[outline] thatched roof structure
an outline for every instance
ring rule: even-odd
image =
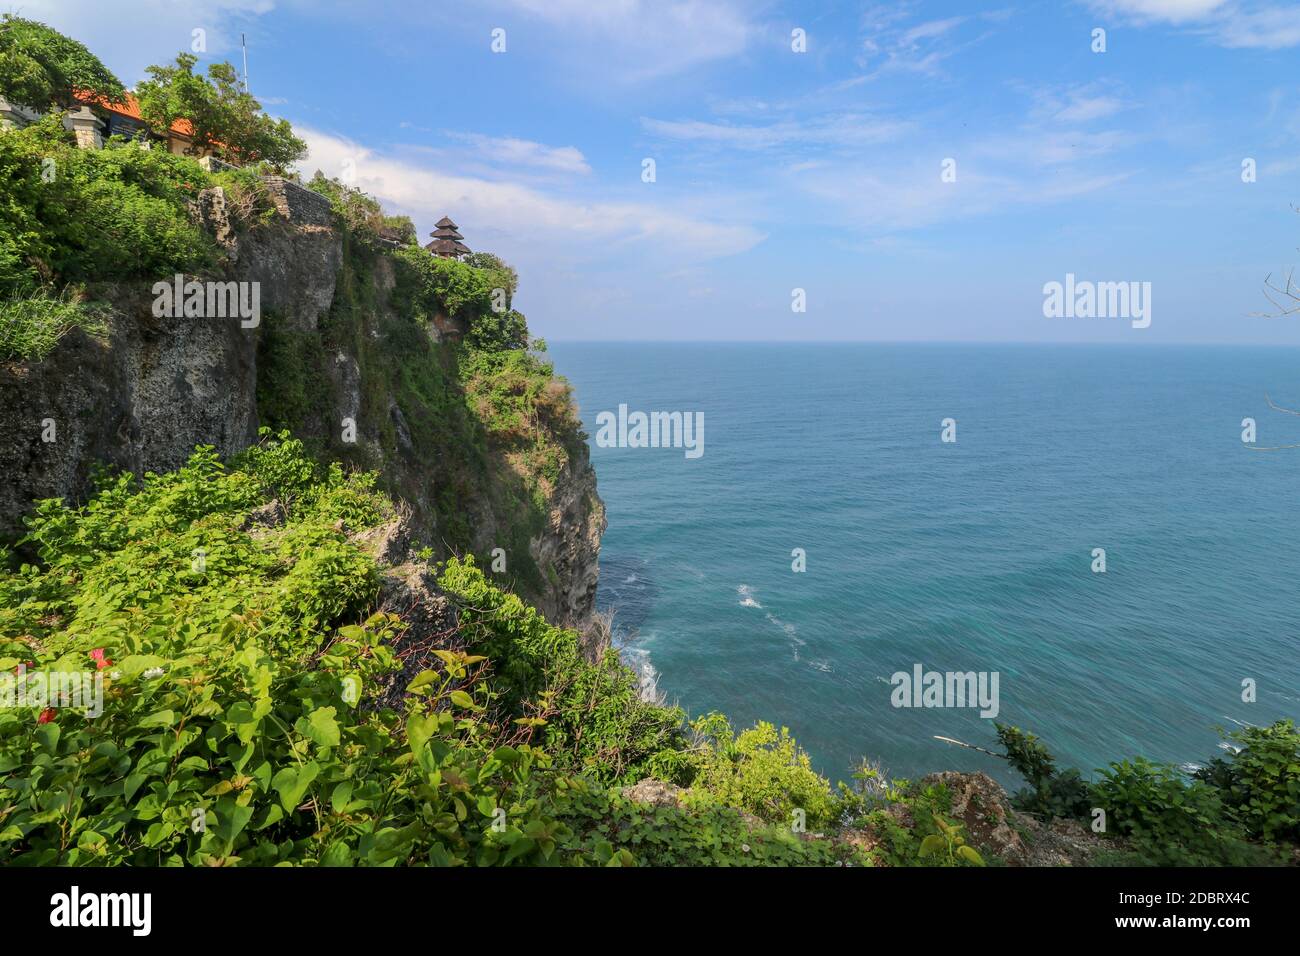
[[[424,247],[427,251],[436,256],[444,258],[454,258],[458,259],[469,254],[471,250],[460,241],[464,238],[459,232],[457,225],[449,218],[445,216],[436,223],[436,229],[431,235],[432,241]]]

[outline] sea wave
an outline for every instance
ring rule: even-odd
[[[624,634],[621,639],[617,634],[613,643],[622,663],[633,671],[637,678],[639,694],[642,700],[653,704],[664,705],[666,701],[666,695],[659,687],[660,674],[654,666],[649,653],[645,648],[633,643],[634,637]]]

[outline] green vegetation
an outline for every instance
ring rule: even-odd
[[[385,691],[413,648],[403,643],[404,621],[376,610],[380,570],[347,536],[389,519],[391,504],[374,490],[375,477],[313,464],[298,442],[268,435],[228,467],[204,447],[173,474],[105,477],[87,506],[40,501],[20,547],[32,561],[12,560],[0,580],[0,670],[97,674],[103,681],[103,711],[95,718],[69,708],[0,708],[0,855],[13,864],[316,865],[698,862],[827,862],[854,856],[824,839],[802,840],[778,819],[755,825],[725,806],[729,793],[703,812],[634,805],[609,786],[660,769],[687,779],[702,771],[684,736],[679,713],[640,701],[633,677],[612,655],[593,665],[580,657],[575,633],[558,629],[486,580],[471,562],[450,561],[438,581],[462,610],[459,631],[433,652],[437,665],[414,675],[400,711],[385,706]]]
[[[387,216],[375,199],[318,173],[309,185],[330,199],[345,251],[331,311],[314,332],[289,329],[273,314],[265,317],[259,339],[259,413],[263,423],[301,436],[316,455],[382,471],[385,490],[405,500],[426,499],[441,556],[470,553],[483,546],[466,516],[471,507],[489,505],[493,514],[509,516],[491,543],[512,555],[505,584],[535,596],[553,584],[530,556],[529,541],[546,527],[549,498],[566,467],[586,450],[568,387],[541,356],[530,350],[526,320],[507,305],[518,281],[513,269],[492,254],[477,253],[477,264],[434,258],[414,244],[393,246],[380,241],[381,233],[409,229],[409,219]],[[358,432],[378,438],[372,446],[342,442],[335,423],[322,419],[320,410],[332,407],[329,370],[339,351],[356,357],[360,392]],[[403,460],[407,484],[388,465]]]
[[[261,222],[272,209],[263,184],[254,170],[229,170],[209,175],[195,160],[110,139],[102,150],[79,150],[55,113],[28,127],[0,134],[0,334],[0,357],[42,360],[68,330],[79,327],[96,334],[106,331],[107,307],[90,302],[86,290],[104,284],[150,282],[182,272],[191,274],[214,270],[221,260],[217,245],[192,217],[189,204],[205,187],[225,186],[230,212],[237,222]]]
[[[414,245],[417,239],[414,224],[408,216],[385,214],[378,200],[355,188],[350,187],[335,178],[327,177],[318,169],[307,186],[328,198],[341,224],[356,241],[375,247],[384,239],[395,245]]]
[[[1146,865],[1256,865],[1282,862],[1288,853],[1294,856],[1300,827],[1300,736],[1291,720],[1281,720],[1269,727],[1250,727],[1229,736],[1237,747],[1190,776],[1174,766],[1153,763],[1141,757],[1112,763],[1090,784],[1074,769],[1058,772],[1050,752],[1037,738],[1014,727],[997,726],[1011,764],[1029,780],[1030,787],[1015,796],[1013,803],[1020,809],[1046,817],[1073,817],[1091,825],[1096,810],[1105,811],[1106,833],[1125,838],[1105,860],[1112,863]]]
[[[418,247],[409,219],[386,215],[375,199],[318,174],[310,185],[331,201],[344,252],[331,311],[306,331],[269,312],[258,330],[258,411],[265,428],[257,444],[226,464],[205,446],[173,474],[101,475],[88,502],[36,501],[25,538],[0,551],[0,690],[13,692],[12,671],[93,676],[102,682],[102,714],[25,699],[0,705],[0,862],[27,865],[633,865],[792,865],[977,866],[1000,863],[953,818],[953,797],[943,785],[888,779],[871,767],[833,789],[786,729],[764,722],[737,732],[720,713],[696,717],[642,699],[635,677],[611,652],[589,661],[575,632],[552,625],[524,598],[560,581],[529,558],[529,541],[544,528],[555,484],[586,449],[571,397],[512,304],[519,277],[500,257],[480,251],[461,261],[434,259]],[[56,115],[0,138],[0,358],[40,361],[70,329],[103,332],[102,313],[82,288],[218,267],[221,253],[189,212],[199,190],[222,184],[238,220],[257,229],[269,210],[255,170],[209,175],[194,160],[118,142],[101,151],[76,150]],[[998,724],[1008,761],[1030,784],[1014,801],[1024,813],[1092,822],[1094,808],[1106,811],[1108,862],[1212,865],[1294,860],[1300,833],[1300,733],[1284,721],[1231,734],[1234,750],[1192,775],[1139,759],[1112,764],[1093,782],[1057,762],[1035,735]],[[275,165],[296,148],[287,128],[268,124],[225,69],[201,79],[184,55],[141,92],[154,123],[189,114],[205,135]],[[385,569],[355,539],[395,519],[394,499],[426,507],[439,540],[423,567],[455,614],[454,627],[431,638],[385,608]],[[41,65],[50,95],[93,70],[72,47],[39,56],[7,17],[0,31],[0,79],[37,76],[12,50]],[[512,555],[510,575],[488,578],[474,557],[477,513],[495,516],[494,542]],[[355,388],[361,444],[341,440],[331,416],[341,388]],[[663,799],[636,803],[622,789],[650,777],[663,784]]]
[[[196,155],[209,151],[224,159],[241,164],[265,163],[277,170],[282,170],[306,154],[306,143],[296,136],[287,120],[274,120],[263,112],[260,103],[244,89],[233,66],[226,62],[209,64],[207,78],[193,73],[198,58],[189,53],[180,53],[172,66],[150,66],[147,71],[151,79],[139,83],[137,91],[142,116],[156,135],[164,136],[177,120],[187,121],[192,129],[193,144],[188,148]]]
[[[189,218],[187,201],[215,182],[193,161],[164,152],[117,144],[102,150],[78,150],[55,114],[25,129],[0,134],[0,182],[5,183],[0,204],[0,295],[22,294],[40,287],[60,287],[67,283],[151,278],[212,264],[215,254],[211,239]]]
[[[75,90],[116,102],[125,94],[122,84],[84,45],[38,22],[4,13],[0,18],[0,94],[11,102],[41,112],[72,105]]]
[[[786,729],[764,722],[735,735],[725,715],[712,713],[694,721],[691,726],[697,740],[705,744],[695,761],[695,783],[700,789],[692,794],[689,802],[696,806],[717,804],[743,810],[764,819],[792,821],[797,810],[802,813],[806,826],[816,829],[834,824],[840,811],[825,780],[812,769],[810,758],[802,751]]]
[[[33,296],[0,301],[0,360],[41,361],[52,351],[64,335],[75,329],[80,329],[92,335],[102,336],[107,330],[101,306],[81,301],[71,294],[52,296],[37,293]]]

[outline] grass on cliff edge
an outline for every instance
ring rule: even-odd
[[[93,335],[102,337],[107,331],[106,308],[100,304],[83,302],[75,293],[67,292],[61,295],[37,294],[0,300],[0,360],[41,361],[51,353],[64,336],[76,328]]]

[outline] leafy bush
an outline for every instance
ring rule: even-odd
[[[336,178],[327,177],[318,169],[307,187],[328,198],[333,210],[342,225],[351,235],[372,246],[376,245],[379,239],[386,238],[402,246],[414,245],[416,241],[415,227],[408,216],[384,214],[380,202],[362,191],[347,185]]]
[[[107,479],[84,509],[43,501],[21,547],[36,550],[40,565],[23,565],[0,578],[0,666],[6,671],[28,662],[39,672],[100,670],[104,710],[98,717],[68,709],[6,708],[0,712],[0,855],[15,864],[349,864],[546,862],[567,831],[544,813],[529,780],[549,759],[529,746],[497,746],[491,726],[476,719],[478,687],[462,688],[477,658],[444,650],[439,667],[416,676],[409,712],[400,715],[376,706],[373,694],[401,666],[392,645],[404,625],[390,614],[367,614],[378,583],[372,562],[346,541],[337,524],[374,525],[390,508],[372,489],[373,478],[313,466],[296,442],[266,438],[229,470],[204,448],[177,474]]]
[[[786,729],[762,721],[736,735],[724,715],[712,713],[691,722],[691,728],[698,741],[705,745],[696,752],[691,803],[697,806],[719,804],[748,812],[768,822],[790,824],[796,810],[802,810],[807,827],[816,828],[831,824],[837,816],[837,807],[828,781],[813,770],[809,756],[797,744]]]
[[[403,309],[429,323],[439,311],[468,323],[467,344],[485,350],[526,349],[528,344],[527,328],[522,316],[509,307],[517,279],[514,270],[502,263],[500,268],[479,268],[459,260],[434,257],[416,245],[398,250],[397,257],[402,266],[399,280],[404,290]]]
[[[1237,747],[1229,756],[1216,758],[1196,773],[1196,777],[1215,786],[1229,810],[1251,837],[1268,841],[1286,840],[1292,843],[1300,843],[1300,734],[1291,720],[1282,720],[1269,727],[1248,727],[1228,735],[1226,739]]]
[[[1244,865],[1271,861],[1266,852],[1245,842],[1244,835],[1226,814],[1218,790],[1198,780],[1189,781],[1176,767],[1152,763],[1141,757],[1110,764],[1091,788],[1096,805],[1106,811],[1109,826],[1118,834],[1128,838],[1136,860],[1155,865]]]
[[[684,808],[676,806],[651,806],[635,803],[607,790],[581,786],[568,790],[564,801],[558,804],[558,815],[571,832],[564,844],[612,865],[635,860],[651,866],[800,866],[871,865],[871,858],[851,844],[804,838],[792,831],[788,821],[781,824],[753,826],[737,810],[723,806]]]
[[[680,712],[640,701],[633,676],[612,655],[595,664],[581,658],[575,633],[549,626],[535,611],[489,584],[471,562],[450,562],[440,577],[464,615],[457,635],[431,650],[435,665],[416,674],[398,711],[385,691],[404,666],[403,620],[374,610],[379,575],[373,562],[346,535],[389,519],[392,505],[374,491],[374,477],[316,465],[297,442],[263,433],[262,441],[227,466],[205,447],[172,475],[100,476],[96,495],[83,507],[41,501],[17,553],[0,552],[0,669],[93,676],[101,682],[102,712],[27,699],[0,708],[0,860],[13,865],[437,865],[833,862],[854,857],[822,840],[802,841],[780,827],[753,828],[734,810],[670,811],[633,805],[603,783],[683,765]]]
[[[951,808],[951,793],[941,784],[921,786],[904,779],[888,781],[877,767],[866,765],[854,776],[860,781],[857,793],[840,783],[840,813],[848,828],[872,834],[870,854],[873,863],[889,867],[952,866],[984,866],[984,858],[968,842],[960,824],[948,819]]]
[[[1017,727],[995,723],[996,732],[1007,753],[1008,762],[1029,782],[1030,787],[1013,796],[1013,803],[1018,809],[1048,817],[1085,817],[1091,805],[1088,785],[1078,770],[1072,768],[1058,772],[1052,754],[1036,736]]]
[[[0,133],[0,181],[5,184],[0,201],[0,296],[25,295],[42,286],[101,281],[158,280],[180,271],[194,271],[216,261],[213,241],[190,219],[188,202],[213,180],[194,160],[111,140],[104,150],[76,150],[55,115],[22,130]]]
[[[585,772],[602,781],[630,783],[649,775],[679,780],[686,767],[682,756],[684,715],[677,709],[659,707],[641,699],[635,673],[622,665],[612,651],[593,664],[584,658],[576,632],[550,625],[542,615],[515,596],[492,585],[470,559],[448,561],[439,579],[440,586],[459,600],[461,631],[469,649],[494,661],[492,684],[504,717],[520,721],[530,739],[536,735],[561,766]]]

